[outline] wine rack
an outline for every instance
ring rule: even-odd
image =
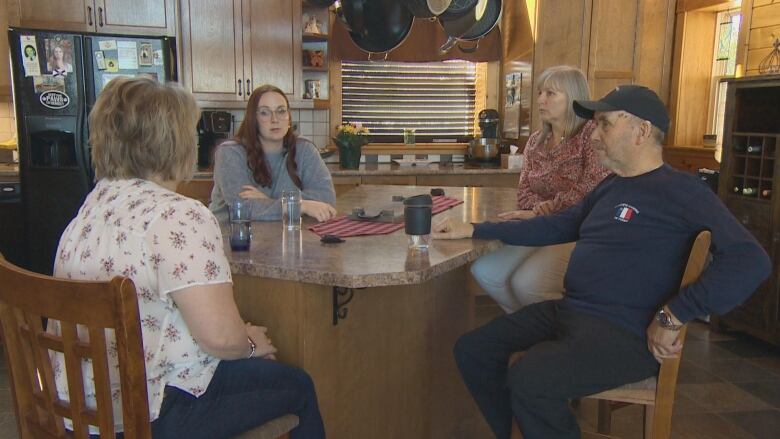
[[[756,292],[742,304],[724,316],[713,315],[711,321],[715,328],[727,327],[745,332],[780,346],[780,250],[780,172],[778,154],[780,145],[780,75],[744,77],[726,80],[728,85],[721,166],[721,183],[719,193],[720,198],[737,219],[756,239],[773,259],[773,274],[757,288]]]
[[[775,159],[775,153],[777,146],[777,136],[752,133],[733,132],[731,139],[732,143],[731,160],[732,169],[731,182],[731,190],[733,195],[753,198],[765,201],[772,201],[772,188],[774,179]]]

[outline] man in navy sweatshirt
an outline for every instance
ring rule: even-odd
[[[669,116],[663,104],[654,92],[642,86],[627,85],[618,87],[599,101],[574,101],[575,112],[581,117],[597,120],[593,146],[605,166],[615,172],[576,205],[557,214],[520,221],[468,224],[452,221],[434,226],[435,239],[498,239],[509,245],[544,246],[576,241],[565,278],[565,298],[534,304],[495,320],[462,336],[455,345],[455,358],[465,382],[497,438],[509,438],[513,414],[526,439],[579,438],[580,431],[567,400],[585,396],[657,374],[661,360],[679,355],[683,345],[678,339],[680,326],[696,317],[712,313],[724,314],[748,298],[772,270],[766,252],[711,191],[693,176],[676,171],[662,162],[662,141],[669,127]],[[703,230],[712,231],[711,262],[696,282],[680,290],[679,286],[694,238]],[[506,367],[511,352],[525,351],[523,358],[510,368]]]

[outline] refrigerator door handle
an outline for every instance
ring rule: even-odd
[[[93,13],[92,8],[91,6],[87,6],[87,12],[88,24],[89,26],[93,26]]]

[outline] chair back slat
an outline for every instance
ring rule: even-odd
[[[145,356],[140,325],[140,317],[137,302],[137,295],[133,283],[126,279],[115,278],[111,281],[118,292],[118,311],[121,317],[115,330],[116,334],[117,354],[120,373],[125,379],[121,380],[120,385],[123,409],[125,408],[123,425],[126,437],[147,437],[146,433],[150,435],[148,402],[146,389]],[[143,388],[144,392],[134,391],[139,388]]]
[[[57,419],[53,414],[53,405],[57,398],[56,386],[55,386],[51,364],[49,358],[49,350],[40,344],[38,334],[43,333],[43,328],[41,316],[21,310],[23,315],[26,338],[30,347],[32,369],[30,369],[31,377],[34,387],[43,398],[44,405],[39,404],[39,414],[38,418],[54,431],[59,433],[64,431],[64,425],[61,419]]]
[[[67,376],[69,403],[67,417],[72,420],[74,436],[78,439],[87,439],[89,430],[83,416],[86,405],[84,391],[84,382],[82,362],[82,358],[77,351],[76,346],[78,339],[79,341],[77,325],[64,321],[60,321],[60,331],[62,335],[64,360],[67,372]]]
[[[109,368],[107,358],[106,340],[104,330],[99,328],[89,328],[89,336],[93,354],[92,361],[93,378],[95,382],[95,395],[97,406],[99,427],[101,432],[106,432],[107,437],[114,437],[114,424],[111,392],[112,392],[109,375]]]
[[[7,262],[0,256],[0,319],[22,439],[36,438],[89,438],[89,425],[98,426],[102,437],[114,437],[114,423],[106,331],[115,333],[122,398],[122,414],[125,437],[144,439],[151,438],[144,357],[136,290],[130,279],[118,277],[106,282],[76,281],[55,278],[25,271]],[[59,400],[50,356],[50,352],[61,352],[64,357],[69,397],[69,401]],[[83,372],[84,359],[91,361],[96,393],[96,408],[87,408]],[[40,317],[57,321],[60,335],[45,332]],[[64,417],[72,419],[74,431],[71,435],[64,430]]]

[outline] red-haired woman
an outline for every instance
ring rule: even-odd
[[[228,216],[227,204],[238,199],[251,200],[253,220],[281,220],[281,204],[278,200],[282,191],[300,189],[302,197],[301,212],[322,222],[335,216],[335,192],[330,174],[313,143],[305,139],[297,137],[292,129],[289,102],[281,90],[271,85],[263,85],[252,92],[248,102],[245,117],[234,140],[222,144],[215,153],[214,186],[209,207],[218,218],[225,220]]]

